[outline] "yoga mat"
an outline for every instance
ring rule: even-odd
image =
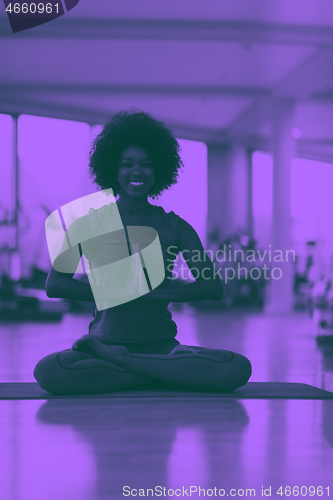
[[[0,383],[0,399],[3,400],[67,399],[80,398],[163,398],[190,398],[194,399],[201,398],[219,398],[248,399],[307,399],[314,400],[333,399],[333,393],[306,384],[300,383],[270,382],[249,382],[244,386],[232,392],[226,393],[208,393],[187,391],[182,389],[177,390],[166,387],[157,389],[141,388],[135,390],[114,392],[99,394],[60,396],[56,396],[49,393],[40,388],[38,384],[33,382],[26,383]]]

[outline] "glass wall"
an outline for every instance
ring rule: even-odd
[[[316,267],[315,271],[317,275],[314,279],[316,281],[322,277],[332,275],[333,253],[333,198],[332,194],[333,176],[333,164],[296,158],[293,163],[292,168],[291,191],[291,213],[293,222],[292,233],[293,244],[299,256],[299,266],[304,268],[309,252],[315,253]]]
[[[16,244],[16,235],[14,218],[15,214],[15,150],[14,146],[15,136],[15,121],[10,115],[0,114],[0,170],[1,174],[0,191],[0,276],[5,269],[10,268],[10,254],[14,251]]]
[[[252,200],[253,228],[254,236],[257,241],[260,248],[266,248],[271,242],[272,203],[273,189],[273,163],[272,156],[266,153],[259,151],[255,151],[252,156]]]
[[[291,244],[298,257],[298,272],[303,273],[309,253],[315,254],[317,276],[314,281],[318,280],[322,276],[329,276],[333,272],[333,198],[332,194],[333,176],[333,164],[299,158],[295,158],[292,163],[291,176]],[[271,243],[272,213],[273,162],[271,155],[259,151],[255,151],[252,158],[253,166],[252,174],[253,218],[254,236],[260,247],[266,247]]]
[[[32,267],[48,272],[50,264],[46,243],[44,226],[47,216],[62,205],[96,191],[96,186],[88,176],[89,151],[94,139],[101,129],[101,125],[90,126],[86,123],[20,114],[17,121],[17,148],[19,175],[19,226],[20,270],[23,277],[29,277]],[[182,150],[182,157],[185,167],[179,176],[179,183],[159,198],[150,202],[162,206],[168,211],[172,210],[193,225],[204,242],[205,237],[207,210],[207,149],[205,144],[197,141],[179,140]],[[0,185],[0,222],[12,214],[14,207],[14,181],[13,118],[8,115],[0,115],[0,159],[4,180]],[[9,233],[0,226],[1,244],[2,249],[9,239]],[[1,275],[6,266],[2,264]]]
[[[44,224],[48,215],[62,205],[90,193],[94,189],[92,184],[87,177],[88,152],[90,143],[90,126],[85,123],[34,116],[22,115],[18,117],[18,148],[19,170],[20,226],[20,245],[23,275],[28,275],[32,265],[43,270],[48,270],[50,265],[46,244]]]

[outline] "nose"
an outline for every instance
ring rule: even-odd
[[[140,171],[136,170],[130,174],[129,178],[134,181],[140,181],[145,179],[145,176]]]

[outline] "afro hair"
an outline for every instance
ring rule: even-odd
[[[145,148],[155,167],[155,181],[148,195],[153,198],[157,197],[165,190],[178,182],[178,171],[183,165],[180,155],[180,146],[170,130],[162,122],[155,119],[148,113],[138,110],[131,109],[130,111],[121,111],[116,114],[106,123],[101,132],[96,138],[90,152],[89,175],[101,190],[112,188],[114,195],[118,195],[120,187],[117,178],[121,154],[127,147],[134,146]]]

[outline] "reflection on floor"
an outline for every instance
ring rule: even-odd
[[[280,487],[303,487],[303,494],[317,498],[323,487],[323,499],[333,492],[330,482],[333,460],[333,401],[275,400],[222,400],[181,401],[177,400],[119,400],[115,399],[28,401],[0,401],[0,459],[1,467],[0,498],[4,500],[114,500],[134,495],[136,488],[138,496],[151,496],[154,488],[154,496],[174,496],[197,498],[208,496],[234,496],[233,487],[239,496],[255,496],[263,496],[262,487],[273,498],[282,498],[277,492]],[[284,381],[308,383],[327,390],[333,390],[333,348],[324,350],[317,348],[310,318],[304,313],[295,313],[288,316],[267,316],[257,313],[196,312],[193,308],[186,307],[181,311],[173,311],[173,316],[178,325],[180,343],[211,346],[235,350],[249,357],[253,365],[253,381]],[[68,347],[77,338],[86,332],[89,318],[67,315],[61,324],[2,325],[0,377],[0,381],[33,381],[32,372],[35,363],[45,354]]]

